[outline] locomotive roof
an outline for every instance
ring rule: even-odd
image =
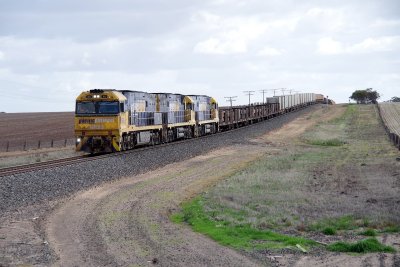
[[[176,95],[185,96],[183,94],[173,93],[160,92],[156,92],[152,94],[163,94]]]
[[[116,100],[120,101],[122,100],[126,100],[126,98],[120,91],[113,89],[90,89],[92,90],[85,91],[79,94],[79,95],[76,99],[76,101],[103,101],[104,99],[103,97],[99,98],[93,98],[92,94],[101,94],[108,95],[107,100]]]
[[[126,92],[139,93],[148,93],[143,91],[129,90],[117,90],[122,93]]]

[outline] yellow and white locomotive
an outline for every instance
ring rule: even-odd
[[[149,93],[136,91],[105,89],[94,89],[89,91],[81,93],[76,100],[75,124],[76,150],[92,153],[121,151],[133,148],[140,143],[149,143],[154,144],[168,142],[183,138],[190,138],[217,132],[219,122],[217,102],[211,96],[185,95],[165,93]]]

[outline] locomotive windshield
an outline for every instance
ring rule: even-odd
[[[76,114],[118,114],[119,112],[119,102],[77,102],[76,107]]]

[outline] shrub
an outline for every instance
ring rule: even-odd
[[[373,229],[368,229],[360,233],[361,235],[368,236],[376,236],[377,234],[375,230]]]
[[[397,251],[392,247],[381,244],[376,238],[369,238],[356,242],[357,243],[338,242],[328,245],[327,249],[331,251],[340,252],[366,253],[371,252],[386,252],[393,253]]]
[[[327,228],[324,228],[322,232],[326,235],[334,235],[336,234],[336,230],[334,228],[330,227],[325,227]]]

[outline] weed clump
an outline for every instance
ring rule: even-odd
[[[308,143],[312,145],[325,146],[340,146],[344,144],[344,142],[338,139],[329,139],[327,140],[309,140]]]
[[[387,233],[399,233],[400,231],[400,226],[389,226],[385,228],[382,232]]]
[[[320,221],[312,224],[309,226],[309,230],[312,231],[320,231],[324,232],[325,230],[329,228],[335,231],[342,230],[352,230],[357,228],[356,221],[354,217],[350,215],[340,217],[336,218],[327,218]]]
[[[335,229],[331,227],[327,227],[325,228],[324,228],[322,232],[324,233],[322,234],[329,235],[335,235],[336,233],[336,229]]]
[[[328,245],[327,248],[328,250],[338,252],[349,252],[358,253],[379,252],[384,252],[393,253],[397,251],[392,247],[381,244],[376,238],[369,238],[356,242],[357,243],[338,242]]]
[[[373,229],[368,229],[360,233],[361,235],[368,236],[377,236],[377,234],[375,230]]]

